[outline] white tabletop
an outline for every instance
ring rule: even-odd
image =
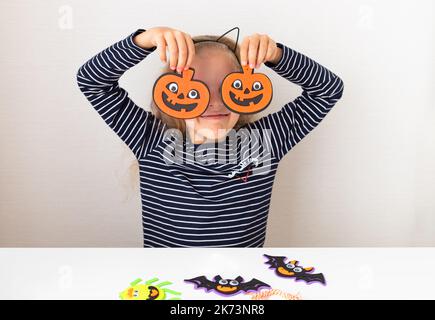
[[[0,253],[0,299],[119,299],[119,293],[129,287],[130,283],[139,278],[146,280],[157,277],[161,281],[169,281],[173,283],[168,288],[182,293],[181,298],[198,300],[251,299],[250,295],[243,293],[234,296],[224,297],[212,291],[207,293],[203,290],[195,289],[193,284],[187,283],[182,280],[204,275],[211,280],[216,274],[226,278],[235,278],[240,275],[247,281],[253,278],[266,282],[273,288],[296,295],[303,299],[435,299],[435,248],[266,248],[208,249],[196,248],[192,249],[88,248],[1,248]],[[292,260],[298,260],[303,267],[315,267],[314,273],[323,273],[327,284],[298,282],[291,278],[282,278],[275,275],[274,270],[270,269],[263,254],[278,256],[285,256]],[[276,296],[269,299],[281,299]]]

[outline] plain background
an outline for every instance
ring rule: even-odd
[[[1,38],[0,177],[0,246],[49,247],[85,246],[142,247],[141,208],[137,176],[129,176],[129,167],[135,157],[98,115],[79,90],[76,83],[76,73],[79,67],[96,53],[140,28],[169,26],[192,34],[221,34],[235,26],[241,29],[241,38],[256,32],[263,33],[314,59],[341,77],[345,84],[344,96],[316,129],[291,150],[281,162],[275,182],[269,219],[266,246],[435,246],[435,126],[434,1],[345,1],[227,1],[211,2],[191,1],[25,1],[1,2],[0,9]],[[148,108],[153,84],[163,65],[154,53],[121,77],[121,84],[139,105]],[[299,87],[281,78],[264,66],[258,72],[266,72],[274,83],[274,99],[268,112],[276,111],[300,93]]]

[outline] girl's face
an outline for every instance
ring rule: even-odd
[[[239,114],[232,112],[224,106],[220,93],[220,87],[225,77],[232,72],[238,71],[235,65],[235,58],[230,56],[230,53],[224,53],[220,50],[208,48],[202,48],[201,52],[196,53],[190,67],[195,69],[194,79],[203,81],[208,87],[210,91],[210,99],[209,104],[205,112],[199,117],[185,120],[188,133],[191,139],[195,143],[202,143],[208,140],[219,140],[225,136],[229,130],[233,129],[239,118]]]

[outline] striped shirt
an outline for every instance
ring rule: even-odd
[[[140,62],[157,48],[142,49],[133,42],[133,37],[145,29],[139,29],[127,37],[104,49],[82,65],[77,72],[77,82],[81,91],[104,121],[131,150],[137,158],[140,170],[140,186],[142,209],[143,247],[260,247],[264,245],[268,215],[273,184],[279,161],[312,130],[316,127],[341,97],[343,92],[343,82],[339,77],[315,61],[277,41],[283,52],[281,59],[276,64],[265,62],[266,66],[287,80],[300,86],[303,90],[300,96],[285,105],[278,111],[267,115],[238,129],[235,135],[229,137],[222,143],[192,144],[187,134],[185,139],[152,114],[134,103],[123,88],[119,86],[118,80],[127,70]]]

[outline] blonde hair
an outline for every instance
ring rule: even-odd
[[[240,64],[240,47],[235,41],[225,36],[221,37],[214,35],[200,35],[192,37],[192,39],[195,45],[195,55],[206,49],[220,50],[224,54],[229,54],[232,58],[235,70],[242,72],[242,67]],[[153,99],[151,99],[150,110],[156,118],[160,119],[169,128],[175,128],[181,131],[185,136],[186,132],[185,120],[174,118],[162,112],[155,104]],[[138,182],[137,177],[139,173],[139,166],[136,158],[130,165],[128,170],[130,183],[128,185],[133,187],[134,186],[138,187]],[[251,121],[253,117],[250,113],[244,115],[240,115],[238,120],[234,127],[235,131]],[[173,72],[167,63],[162,69],[161,73],[157,78],[161,75],[168,72]],[[229,48],[235,48],[235,50],[231,49]],[[219,41],[215,41],[218,39],[219,37]]]

